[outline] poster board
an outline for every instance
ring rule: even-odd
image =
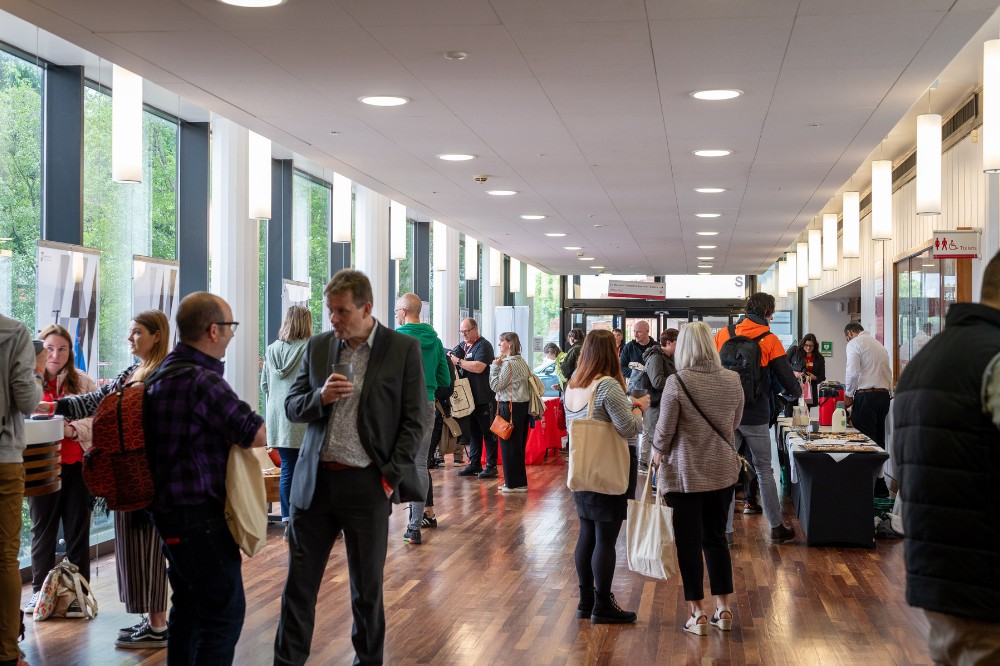
[[[176,327],[174,318],[179,305],[179,262],[133,254],[132,307],[132,314],[154,309],[163,311],[171,325],[171,334],[168,348],[172,349],[176,341]]]
[[[36,323],[39,331],[50,325],[57,324],[65,327],[73,338],[73,349],[76,366],[96,381],[98,377],[98,324],[100,250],[39,239],[36,269]]]

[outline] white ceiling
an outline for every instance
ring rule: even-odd
[[[593,263],[627,275],[697,273],[698,243],[717,244],[714,273],[761,274],[853,175],[861,188],[866,160],[883,139],[886,158],[904,153],[915,140],[899,130],[933,81],[940,80],[930,106],[944,113],[975,89],[981,72],[973,37],[996,37],[998,0],[340,0],[292,0],[272,9],[239,9],[208,0],[0,0],[0,8],[98,56],[139,73],[148,81],[185,99],[173,103],[182,117],[197,116],[196,105],[237,121],[318,165],[336,170],[417,210],[417,217],[437,219],[551,273],[583,273]],[[0,39],[35,41],[17,45],[61,64],[82,64],[66,43],[39,32],[14,38],[10,16]],[[689,97],[693,90],[725,87],[746,91],[736,100],[709,103]],[[413,100],[404,107],[378,108],[361,105],[358,96],[393,93]],[[735,152],[727,158],[697,158],[693,149],[728,148]],[[446,151],[477,154],[472,162],[450,163],[435,158]],[[566,245],[580,245],[597,260],[580,263]],[[967,44],[962,70],[942,74]],[[729,188],[723,195],[695,194],[698,185]],[[484,191],[496,188],[519,190],[514,197],[491,197]],[[468,51],[464,61],[445,60],[446,51]],[[546,214],[538,223],[519,219],[524,213]],[[698,219],[696,212],[723,213],[715,220]],[[710,240],[695,233],[706,229],[720,232]],[[489,174],[486,185],[474,182],[475,174]],[[547,231],[568,233],[564,238],[545,237]]]

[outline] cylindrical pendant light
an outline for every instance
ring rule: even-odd
[[[334,172],[333,181],[332,201],[331,242],[346,243],[351,242],[352,226],[352,180]]]
[[[787,281],[787,262],[784,257],[783,257],[776,262],[775,277],[775,297],[777,298],[784,297],[787,293],[786,287]]]
[[[432,220],[433,246],[433,265],[434,271],[443,272],[447,270],[447,238],[446,240],[447,229],[446,225],[436,220]]]
[[[983,172],[994,173],[1000,172],[1000,38],[984,42],[983,79],[983,90],[982,94],[983,112],[983,127],[982,131],[983,153]]]
[[[536,295],[536,286],[538,275],[538,270],[533,266],[529,264],[526,268],[526,283],[525,294],[527,298],[534,298]]]
[[[823,270],[822,261],[822,232],[818,229],[812,229],[808,231],[808,276],[810,280],[816,280],[821,279]]]
[[[395,260],[401,260],[406,258],[406,210],[405,206],[395,201],[390,200],[390,259]]]
[[[890,240],[892,233],[892,162],[888,160],[877,160],[872,162],[872,185],[871,204],[872,240]]]
[[[797,256],[795,252],[789,252],[786,257],[787,267],[786,287],[785,292],[788,293],[794,293],[797,289],[797,279],[798,273],[797,260]]]
[[[843,192],[843,228],[842,232],[843,258],[860,258],[860,192]]]
[[[917,117],[916,202],[916,215],[939,215],[941,211],[941,189],[942,147],[941,116],[937,114],[924,114]]]
[[[465,280],[477,280],[479,276],[478,243],[476,239],[467,235],[465,237]]]
[[[490,287],[502,287],[502,255],[499,250],[493,248],[489,248],[490,264],[490,270],[489,283]]]
[[[267,220],[271,218],[271,141],[251,131],[249,135],[248,148],[248,194],[249,218]]]
[[[521,266],[520,261],[514,258],[510,258],[509,265],[509,289],[511,293],[519,293],[521,289]]]
[[[141,183],[142,171],[142,78],[135,74],[114,64],[113,68],[112,113],[112,180],[121,183]]]
[[[837,246],[837,214],[828,213],[823,215],[823,226],[822,267],[824,271],[833,271],[837,270],[838,259]]]
[[[796,244],[796,286],[802,288],[808,287],[809,279],[809,257],[808,244],[804,242],[800,242]]]

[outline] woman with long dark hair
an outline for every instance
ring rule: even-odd
[[[811,390],[811,400],[807,404],[814,406],[818,405],[818,385],[826,379],[825,368],[825,359],[819,351],[819,344],[815,335],[811,333],[806,333],[797,345],[792,345],[786,354],[794,374],[803,384],[809,381]],[[790,407],[785,414],[791,416]]]
[[[614,337],[609,330],[593,330],[584,338],[577,367],[567,386],[565,397],[566,420],[571,432],[573,420],[587,417],[589,403],[593,400],[592,418],[613,423],[617,433],[628,441],[630,457],[628,490],[619,496],[594,492],[577,491],[573,493],[580,525],[575,557],[580,593],[577,617],[589,617],[593,623],[630,623],[637,619],[636,613],[619,608],[611,589],[616,562],[616,544],[627,509],[627,499],[636,497],[637,473],[636,439],[642,428],[642,415],[649,403],[649,395],[635,401],[627,396]]]

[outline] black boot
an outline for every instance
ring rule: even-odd
[[[583,586],[579,586],[580,594],[580,599],[577,610],[576,615],[577,618],[586,618],[591,616],[595,602],[595,592],[593,588]]]
[[[591,617],[591,621],[596,624],[606,624],[629,623],[635,622],[637,618],[636,612],[625,611],[618,606],[612,593],[603,593],[595,592],[595,603]]]

